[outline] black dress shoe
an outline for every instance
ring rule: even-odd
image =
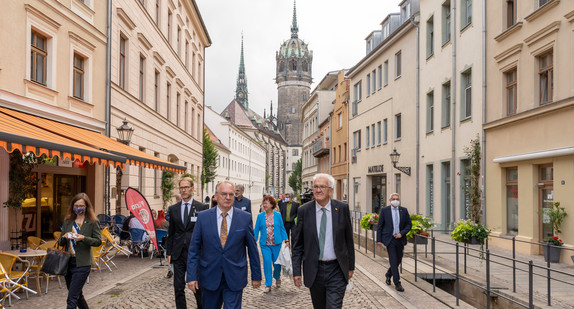
[[[395,289],[400,292],[404,292],[404,289],[401,284],[399,284],[395,286]]]
[[[391,277],[389,276],[385,276],[386,278],[385,282],[387,285],[391,285]]]

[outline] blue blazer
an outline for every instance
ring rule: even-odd
[[[256,240],[259,239],[259,244],[262,246],[267,245],[267,230],[265,212],[263,212],[258,214],[257,219],[254,230],[255,238]],[[274,211],[274,244],[281,244],[284,240],[288,239],[286,231],[283,222],[282,217],[280,212]]]
[[[393,237],[393,223],[391,209],[392,206],[387,206],[382,208],[379,215],[379,221],[377,229],[377,242],[380,242],[387,246],[389,245]],[[406,234],[411,230],[412,224],[407,208],[399,206],[399,217],[400,215],[399,229],[402,236],[401,241],[403,245],[407,244]]]
[[[249,254],[249,262],[251,269],[251,281],[260,281],[262,277],[258,248],[253,233],[251,214],[236,208],[233,209],[233,215],[225,247],[222,247],[218,231],[216,207],[198,213],[198,218],[195,226],[188,253],[187,272],[187,282],[198,281],[201,287],[212,291],[217,290],[223,275],[231,291],[241,291],[247,284],[247,263],[246,250]]]

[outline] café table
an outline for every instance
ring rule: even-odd
[[[36,285],[38,296],[42,295],[40,283],[40,270],[43,260],[47,254],[47,250],[39,250],[29,249],[24,252],[19,251],[21,250],[14,250],[4,251],[4,253],[15,255],[23,259],[28,259],[39,258],[38,265],[35,269],[35,273]]]

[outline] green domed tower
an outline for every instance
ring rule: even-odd
[[[283,42],[276,54],[276,80],[278,91],[278,104],[277,123],[279,131],[290,147],[301,147],[302,143],[302,134],[301,109],[304,102],[308,99],[312,82],[312,51],[309,50],[308,44],[298,38],[298,30],[296,12],[296,5],[294,2],[293,15],[293,20],[291,28],[291,38]]]

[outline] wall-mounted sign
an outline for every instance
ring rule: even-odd
[[[58,166],[68,167],[72,167],[72,161],[68,158],[64,158],[66,159],[62,159],[58,160]]]
[[[369,166],[368,169],[368,173],[382,173],[384,170],[384,165],[376,165],[374,166]]]

